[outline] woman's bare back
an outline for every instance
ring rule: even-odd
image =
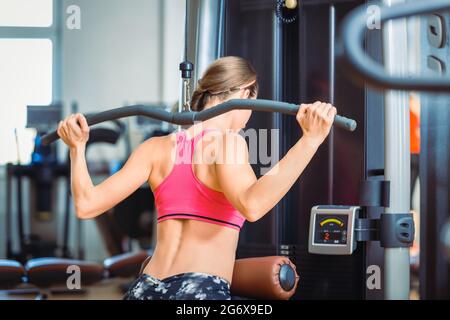
[[[239,232],[231,228],[200,221],[185,219],[173,219],[158,223],[157,230],[157,243],[151,260],[143,272],[159,279],[163,279],[173,275],[188,272],[201,272],[219,276],[231,282],[235,256],[238,240]],[[156,189],[170,173],[174,166],[174,154],[176,146],[174,134],[168,136],[156,138],[152,152],[158,152],[154,160],[148,182],[152,190]],[[213,138],[206,135],[202,142],[195,147],[193,170],[197,178],[206,186],[217,191],[221,191],[214,171],[214,164],[204,164],[202,159],[210,159],[214,157],[213,148],[208,148],[209,143],[214,143]]]

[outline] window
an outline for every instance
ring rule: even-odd
[[[53,22],[53,0],[0,0],[0,26],[7,27],[50,27]]]
[[[34,141],[35,130],[25,129],[26,123],[26,113],[27,105],[50,105],[55,99],[55,93],[53,89],[55,85],[55,52],[55,43],[58,42],[56,28],[53,23],[54,0],[0,0],[0,151],[0,165],[10,162],[18,162],[18,152],[22,163],[30,162]],[[16,140],[15,132],[17,132],[19,144]]]
[[[2,99],[36,105],[47,105],[52,103],[52,42],[48,39],[0,39],[0,88],[2,88]]]

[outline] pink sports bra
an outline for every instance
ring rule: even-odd
[[[176,134],[177,147],[175,163],[171,172],[159,186],[154,191],[155,203],[158,214],[158,223],[170,219],[189,219],[207,222],[215,224],[230,227],[239,230],[243,226],[245,219],[232,205],[226,198],[224,194],[208,187],[201,182],[194,174],[192,163],[195,147],[198,141],[202,139],[205,133],[215,129],[206,129],[192,139],[188,140],[184,130]]]

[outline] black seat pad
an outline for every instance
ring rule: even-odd
[[[19,262],[11,260],[0,260],[0,288],[8,288],[13,287],[21,283],[23,278],[25,274],[25,270],[23,266]]]
[[[142,264],[149,255],[152,255],[146,251],[142,251],[137,253],[127,253],[109,258],[104,261],[104,267],[107,272],[109,277],[120,277],[124,278],[129,277],[136,277],[139,273]]]
[[[100,281],[103,279],[104,271],[103,266],[98,263],[79,260],[52,258],[39,258],[37,259],[29,260],[25,266],[26,274],[27,272],[28,282],[39,287],[46,287],[58,285],[65,285],[72,273],[68,272],[68,268],[74,265],[79,267],[81,272],[81,285],[90,285]]]

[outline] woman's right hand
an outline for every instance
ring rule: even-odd
[[[74,149],[84,147],[89,139],[89,135],[90,129],[87,122],[86,118],[81,114],[75,114],[68,117],[64,120],[59,123],[57,132],[59,136],[69,148]]]
[[[302,104],[300,107],[296,118],[303,132],[303,138],[308,139],[309,142],[318,148],[322,144],[329,134],[334,121],[334,119],[337,113],[337,109],[329,103],[323,103],[318,101],[312,104]]]

